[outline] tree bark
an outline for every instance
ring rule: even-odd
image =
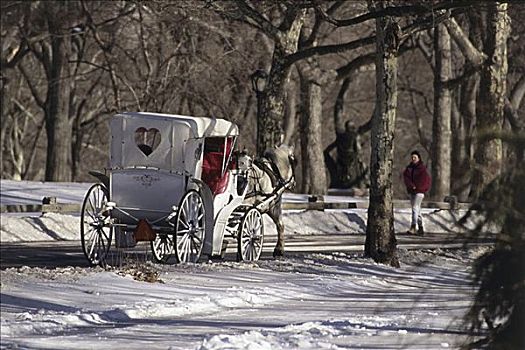
[[[45,111],[47,142],[47,151],[45,181],[71,181],[71,128],[69,122],[69,113],[68,108],[69,102],[66,97],[69,96],[69,83],[64,77],[64,73],[67,63],[67,44],[68,36],[64,36],[64,33],[57,22],[58,17],[58,13],[50,12],[48,19],[48,25],[51,42],[47,48],[50,58],[50,63],[45,67],[48,80],[47,89],[47,98],[45,102]]]
[[[432,163],[432,182],[431,196],[436,199],[441,200],[450,193],[451,159],[451,90],[443,83],[451,79],[452,75],[451,48],[450,37],[446,28],[442,25],[438,25],[434,32],[434,48],[435,56],[434,83],[434,111],[432,133],[433,140],[431,157]]]
[[[321,86],[318,80],[320,79],[320,73],[316,68],[306,70],[301,76],[301,97],[303,109],[301,115],[301,123],[302,175],[302,193],[315,194],[325,194],[327,190],[326,168],[323,156],[322,129],[322,93]]]
[[[487,58],[481,70],[480,88],[477,103],[478,107],[476,129],[478,137],[478,144],[474,155],[477,165],[473,173],[471,194],[475,199],[487,185],[500,174],[502,163],[502,141],[496,138],[485,139],[486,133],[499,133],[502,129],[506,95],[506,81],[508,68],[507,57],[507,39],[510,29],[506,3],[489,3],[488,7],[487,22],[487,33],[484,43],[484,53]]]
[[[443,22],[447,28],[449,33],[454,39],[456,43],[468,61],[472,64],[476,66],[482,65],[486,59],[486,55],[482,52],[478,50],[479,48],[471,41],[458,24],[452,17],[450,20]]]
[[[457,196],[460,201],[467,201],[469,192],[470,184],[467,180],[467,174],[470,162],[470,153],[466,153],[465,144],[467,140],[466,129],[464,123],[463,117],[459,110],[457,102],[453,102],[452,105],[451,115],[452,141],[451,146],[452,150],[451,155],[451,177],[453,180],[450,185],[451,193]]]
[[[453,158],[452,165],[453,193],[462,201],[468,201],[471,185],[471,178],[472,176],[471,167],[474,162],[474,132],[476,120],[476,99],[479,88],[479,83],[480,77],[478,72],[465,78],[460,90],[458,106],[458,119],[456,124],[453,129]],[[468,13],[469,28],[468,39],[476,50],[481,50],[483,46],[482,39],[483,24],[480,11],[476,9]],[[467,59],[463,70],[468,71],[476,68],[476,64]],[[461,51],[465,54],[464,50]]]
[[[377,57],[376,62],[376,92],[377,96],[375,111],[372,122],[371,149],[371,158],[370,162],[371,180],[365,247],[365,255],[372,257],[376,262],[399,267],[394,226],[392,178],[394,146],[394,137],[397,101],[397,52],[399,45],[400,27],[391,16],[376,18],[376,31],[377,35],[376,46]],[[386,7],[389,3],[379,2],[372,2],[369,7],[375,7],[380,10]]]
[[[296,118],[297,116],[297,107],[296,109],[297,101],[297,91],[296,84],[292,81],[291,81],[287,90],[286,95],[285,113],[284,124],[284,139],[283,143],[291,146],[294,142],[294,138],[297,126]]]
[[[258,130],[264,130],[258,134],[257,145],[257,152],[260,156],[265,150],[281,143],[284,137],[282,123],[284,115],[285,103],[285,87],[288,82],[290,75],[290,69],[285,64],[287,56],[297,51],[301,28],[305,17],[305,11],[304,9],[297,12],[292,23],[286,31],[280,31],[275,37],[275,43],[271,68],[269,73],[267,85],[261,105],[260,118],[258,121]]]

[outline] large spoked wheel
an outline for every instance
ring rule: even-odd
[[[155,240],[151,241],[151,246],[153,257],[156,262],[163,263],[167,262],[171,256],[175,254],[175,238],[173,234],[160,233],[162,234],[156,234]]]
[[[110,217],[106,207],[109,197],[107,189],[102,184],[95,184],[88,190],[82,206],[81,217],[81,241],[84,254],[91,265],[104,265],[106,257],[110,248],[113,232],[113,228],[110,224]]]
[[[264,231],[262,215],[259,209],[253,208],[248,211],[244,217],[239,230],[238,239],[238,259],[244,261],[257,261],[262,253]]]
[[[182,199],[177,212],[175,228],[176,240],[176,251],[178,262],[197,262],[200,257],[204,243],[205,231],[205,213],[204,204],[201,196],[196,190],[189,190]]]

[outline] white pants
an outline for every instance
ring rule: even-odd
[[[410,198],[411,206],[412,211],[411,226],[416,226],[416,223],[419,227],[419,229],[422,229],[421,202],[422,203],[424,197],[424,193],[417,193],[415,194],[410,194]]]

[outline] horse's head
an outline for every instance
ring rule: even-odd
[[[286,144],[282,144],[282,145],[271,148],[265,151],[263,156],[271,161],[276,167],[279,173],[275,175],[279,176],[286,184],[287,182],[289,188],[292,188],[295,184],[295,168],[296,162],[294,154],[294,147]]]
[[[253,160],[251,156],[249,156],[247,152],[243,151],[238,153],[237,159],[238,169],[242,171],[246,171],[252,167]]]

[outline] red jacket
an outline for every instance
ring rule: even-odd
[[[425,166],[422,161],[415,164],[411,163],[407,166],[403,174],[404,181],[406,186],[409,193],[425,193],[429,191],[431,184],[431,178]]]

